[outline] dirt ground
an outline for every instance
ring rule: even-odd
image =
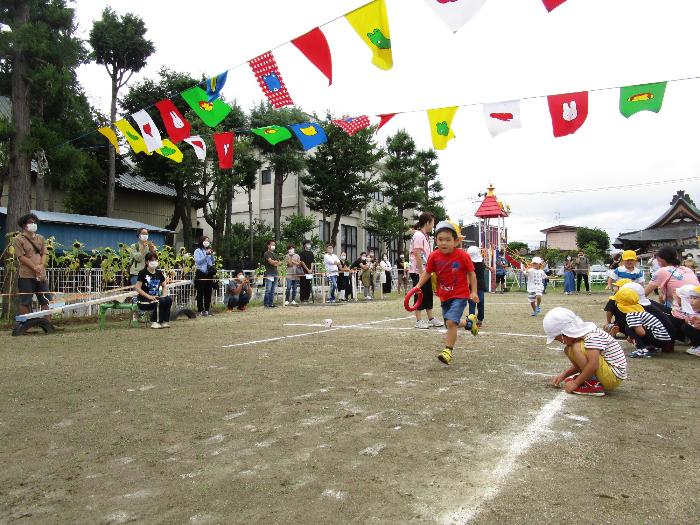
[[[170,330],[129,329],[126,322],[112,322],[104,333],[94,325],[70,326],[57,335],[0,336],[0,462],[0,523],[307,524],[337,523],[610,524],[700,524],[700,480],[698,379],[700,360],[677,348],[676,354],[630,362],[630,378],[613,394],[600,398],[582,398],[548,387],[547,379],[567,366],[562,353],[542,337],[541,317],[531,318],[524,293],[487,295],[487,318],[481,335],[460,334],[453,362],[448,368],[436,360],[442,337],[439,329],[416,330],[398,298],[368,303],[251,310],[174,323]],[[570,297],[554,292],[545,296],[544,311],[556,305],[571,307],[587,320],[602,321],[603,293]],[[321,326],[325,318],[334,319],[331,331]]]

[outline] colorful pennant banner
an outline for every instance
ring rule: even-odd
[[[105,136],[109,141],[112,145],[118,154],[120,153],[119,143],[116,135],[114,131],[111,127],[98,127],[98,132]]]
[[[393,65],[393,59],[391,47],[391,42],[388,19],[384,0],[376,0],[345,15],[346,19],[362,40],[372,52],[372,63],[379,68],[385,70],[391,69]]]
[[[205,83],[205,88],[208,98],[208,102],[212,102],[220,97],[220,93],[224,86],[226,82],[228,71],[224,71],[224,72],[214,77],[209,78]]]
[[[357,117],[350,117],[343,119],[337,119],[330,121],[334,124],[342,129],[350,136],[354,135],[357,132],[370,126],[370,121],[368,116],[364,115]]]
[[[553,128],[553,133],[555,137],[560,137],[575,133],[584,123],[588,114],[588,91],[577,93],[554,95],[547,96]]]
[[[156,150],[156,153],[169,159],[175,161],[173,162],[181,163],[183,159],[183,154],[179,148],[168,139],[163,139],[162,143],[162,147]]]
[[[550,12],[564,3],[567,0],[543,0],[544,5],[548,11],[549,12]]]
[[[620,90],[620,113],[627,118],[640,111],[649,111],[657,113],[661,110],[666,87],[666,82],[624,87]]]
[[[510,130],[519,128],[521,127],[520,114],[520,100],[486,104],[483,105],[483,110],[488,130],[493,137]]]
[[[140,128],[141,134],[145,142],[147,150],[149,153],[157,150],[163,147],[163,142],[159,131],[155,123],[147,112],[143,109],[131,115],[132,118]]]
[[[234,132],[222,132],[220,133],[214,133],[213,138],[216,146],[219,162],[220,169],[230,169],[233,167],[234,147]]]
[[[214,127],[223,121],[232,109],[230,106],[219,99],[209,102],[207,92],[197,85],[181,93],[182,97],[203,122],[210,127]]]
[[[286,128],[281,126],[273,125],[253,129],[249,130],[253,133],[263,138],[272,145],[275,145],[283,141],[288,140],[292,136],[290,131]]]
[[[441,150],[445,149],[449,140],[453,139],[455,135],[451,127],[453,119],[459,107],[450,107],[428,110],[427,113],[430,126],[433,147],[437,150]]]
[[[278,109],[287,106],[293,105],[293,102],[284,84],[275,59],[271,52],[267,52],[249,61],[250,66],[257,79],[259,85],[263,92],[274,108]]]
[[[456,32],[462,27],[472,18],[476,15],[486,2],[486,0],[463,0],[459,1],[445,0],[425,0],[429,6],[453,32]]]
[[[313,65],[317,67],[328,79],[329,87],[332,83],[332,60],[330,48],[324,33],[318,27],[305,34],[292,40],[292,44],[299,49]]]
[[[191,145],[199,161],[204,161],[206,158],[206,152],[207,150],[205,141],[199,135],[195,135],[184,139],[185,142]]]
[[[124,136],[131,147],[134,153],[146,152],[146,153],[150,154],[145,141],[126,119],[120,119],[114,123],[114,124]]]
[[[308,150],[319,145],[327,142],[328,138],[323,128],[319,124],[310,122],[296,124],[289,126],[289,127],[299,140],[304,150]]]
[[[169,138],[171,142],[176,144],[189,137],[191,129],[191,125],[183,116],[170,99],[158,101],[155,105],[159,112]]]

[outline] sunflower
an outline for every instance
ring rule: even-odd
[[[74,248],[77,250],[82,248],[83,247],[83,243],[80,243],[82,242],[76,240],[73,244],[73,248]]]
[[[105,247],[103,251],[104,251],[105,254],[110,254],[112,253],[112,249],[109,247]]]

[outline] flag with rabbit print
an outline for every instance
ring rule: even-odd
[[[575,133],[584,123],[588,114],[588,91],[575,93],[552,95],[547,97],[553,128],[553,133],[555,137],[560,137]]]

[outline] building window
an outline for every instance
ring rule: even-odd
[[[382,192],[381,191],[377,191],[372,194],[372,198],[377,201],[380,202],[384,202],[385,200],[385,198]]]
[[[341,251],[346,253],[348,260],[351,262],[355,261],[357,257],[357,227],[345,225],[341,225]]]
[[[263,169],[261,175],[261,184],[265,185],[267,184],[271,184],[271,170],[269,169]]]
[[[374,252],[374,254],[377,258],[381,256],[380,251],[380,243],[378,237],[374,234],[367,232],[367,242],[366,246],[367,252]]]
[[[331,231],[330,230],[330,221],[319,220],[319,236],[322,242],[326,244],[330,242]]]
[[[400,249],[400,244],[398,239],[394,238],[390,244],[390,250],[389,257],[390,255],[390,260],[394,265],[398,261],[400,253],[402,253]]]

